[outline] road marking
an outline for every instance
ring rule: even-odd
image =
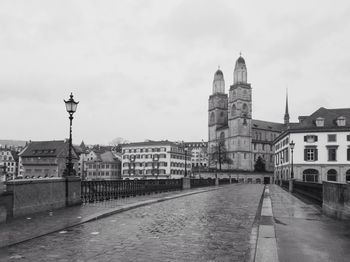
[[[68,231],[63,230],[59,232],[60,234],[64,234],[68,232]]]
[[[90,233],[93,235],[97,235],[101,232],[94,232]]]

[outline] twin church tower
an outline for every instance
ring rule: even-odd
[[[208,147],[210,166],[215,168],[215,154],[217,160],[219,148],[223,152],[219,154],[225,153],[225,158],[229,161],[220,161],[223,169],[253,171],[256,162],[259,156],[263,160],[267,171],[273,171],[274,165],[272,142],[285,128],[289,121],[288,104],[286,104],[285,123],[283,124],[252,119],[252,90],[251,86],[247,81],[247,67],[244,59],[241,55],[236,61],[233,76],[233,83],[230,87],[228,95],[225,92],[225,82],[223,72],[219,69],[214,73],[213,88],[212,93],[209,98],[208,123],[208,129],[209,133],[208,142]],[[221,143],[222,148],[217,147]]]

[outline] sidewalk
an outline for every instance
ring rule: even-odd
[[[311,204],[305,203],[283,189],[276,185],[270,185],[269,188],[272,205],[273,216],[275,231],[275,235],[277,242],[278,260],[282,262],[297,261],[301,262],[324,261],[350,261],[350,222],[337,220],[323,216],[320,208]]]
[[[218,189],[223,188],[223,186],[217,187],[209,187],[194,189],[174,191],[170,192],[133,197],[76,206],[55,210],[52,212],[43,212],[24,217],[20,217],[12,220],[7,223],[0,224],[0,247],[8,246],[57,231],[93,220],[98,219],[113,214],[129,210],[134,208],[168,200]]]

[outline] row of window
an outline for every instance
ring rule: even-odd
[[[137,170],[125,170],[123,171],[123,175],[132,175],[159,175],[166,174],[166,170],[165,169],[149,170],[135,169]]]
[[[271,145],[269,145],[262,144],[261,147],[262,150],[265,151],[265,148],[268,149],[268,146],[269,146],[270,150],[271,153],[273,150],[273,146]],[[253,146],[254,150],[257,150],[257,146],[258,144],[257,143],[253,143]]]
[[[162,166],[164,167],[168,166],[167,163],[168,162],[136,162],[132,163],[128,162],[130,163],[123,163],[123,167],[135,168],[136,167],[150,167],[154,166],[154,167],[158,166]]]
[[[124,154],[123,159],[145,159],[162,158],[166,158],[166,154],[141,154],[143,155],[139,154],[135,154],[137,155],[125,155]]]
[[[116,171],[101,171],[97,172],[93,171],[94,172],[89,172],[87,173],[89,177],[90,176],[118,176],[118,172]]]
[[[151,152],[166,152],[166,148],[164,147],[160,147],[162,148],[145,148],[129,149],[125,149],[123,150],[123,154],[128,153],[141,153],[146,152],[144,153]]]
[[[287,137],[280,142],[276,144],[276,151],[285,146],[289,144],[289,138]]]
[[[304,150],[304,161],[317,161],[318,159],[318,151],[317,147],[306,147]],[[337,151],[338,147],[336,146],[327,146],[328,156],[328,161],[337,161]],[[350,148],[347,148],[347,160],[350,161]]]
[[[118,168],[118,164],[89,164],[87,165],[89,169],[97,169],[95,168],[100,169],[116,169]]]
[[[275,154],[275,163],[278,164],[282,164],[288,162],[289,162],[289,153],[288,148],[285,148],[285,149]]]

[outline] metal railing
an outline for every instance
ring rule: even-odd
[[[81,198],[83,203],[102,201],[133,196],[155,193],[165,192],[174,190],[178,190],[182,189],[182,179],[159,179],[155,180],[126,180],[94,181],[81,181]]]

